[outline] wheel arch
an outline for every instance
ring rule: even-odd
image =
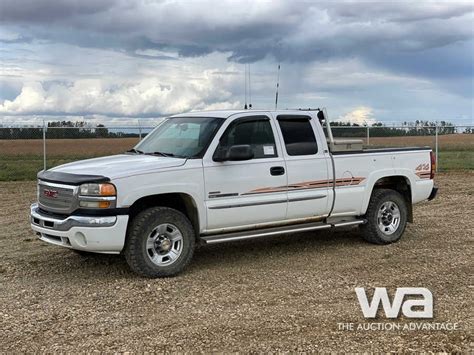
[[[201,225],[199,211],[198,207],[194,198],[187,193],[177,192],[175,193],[164,193],[145,196],[138,199],[130,206],[129,211],[130,218],[129,219],[129,224],[137,214],[146,209],[152,207],[167,207],[175,209],[183,213],[190,221],[195,231],[196,235],[200,235],[200,229]]]
[[[388,175],[379,177],[375,180],[371,186],[370,191],[366,196],[363,206],[362,210],[365,215],[371,198],[375,190],[381,188],[394,190],[398,192],[402,195],[406,202],[407,206],[407,218],[408,222],[413,222],[412,194],[412,184],[409,177],[404,175]]]

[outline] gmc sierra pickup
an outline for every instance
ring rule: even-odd
[[[398,241],[404,232],[407,222],[413,222],[412,205],[433,198],[437,190],[433,182],[435,162],[430,148],[362,149],[362,142],[353,140],[334,141],[328,119],[323,110],[290,110],[272,111],[245,110],[233,111],[194,112],[170,117],[160,124],[130,151],[122,154],[70,163],[38,173],[38,202],[31,206],[31,226],[42,241],[84,252],[124,254],[132,270],[146,277],[163,277],[177,274],[190,262],[196,243],[209,244],[296,232],[319,230],[352,225],[359,226],[362,237],[371,243],[386,244]]]

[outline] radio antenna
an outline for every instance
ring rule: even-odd
[[[280,62],[278,63],[277,78],[276,90],[275,105],[275,110],[277,109],[278,101],[279,89],[279,85],[280,69]]]
[[[251,87],[251,79],[250,66],[250,62],[248,65],[248,89],[249,103],[248,108],[251,109],[252,107]]]
[[[244,108],[246,111],[247,107],[247,64],[244,64],[244,80],[245,90],[244,88],[245,96],[245,101]]]

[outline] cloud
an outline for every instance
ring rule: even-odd
[[[231,94],[222,84],[228,79],[224,76],[208,71],[199,78],[183,82],[164,83],[152,78],[120,84],[99,79],[86,79],[68,83],[57,82],[45,84],[40,82],[26,82],[19,95],[14,100],[5,100],[0,106],[0,114],[7,115],[80,115],[97,114],[114,117],[121,116],[127,117],[160,116],[173,114],[198,109],[202,110],[222,108],[233,108],[242,106],[239,102],[232,99]]]
[[[434,3],[421,1],[417,3],[405,2],[394,3],[380,2],[361,3],[352,1],[335,2],[246,1],[236,2],[232,0],[188,2],[166,1],[144,1],[128,2],[124,0],[91,1],[40,1],[28,0],[26,5],[22,2],[7,0],[2,3],[0,19],[5,25],[22,27],[26,39],[30,36],[84,46],[112,48],[133,53],[138,50],[152,49],[173,50],[185,57],[203,56],[216,51],[230,53],[229,59],[238,62],[254,62],[270,56],[285,61],[307,62],[337,57],[370,56],[372,51],[390,53],[424,50],[443,46],[472,38],[473,9],[471,4],[464,2]]]
[[[361,106],[355,108],[351,111],[339,117],[337,121],[344,122],[349,122],[353,124],[364,125],[370,125],[376,122],[376,120],[373,115],[373,109],[369,107]]]
[[[336,16],[357,21],[364,19],[384,18],[396,22],[407,22],[428,20],[435,19],[447,19],[461,16],[472,11],[473,9],[472,3],[468,1],[448,1],[444,2],[424,1],[411,2],[403,1],[396,2],[378,1],[362,2],[354,0],[344,2],[343,4],[329,5],[329,11]]]
[[[309,2],[244,0],[237,2],[230,0],[215,1],[91,0],[76,1],[42,0],[1,0],[0,5],[0,50],[2,69],[0,73],[0,115],[67,115],[98,114],[102,117],[125,117],[161,115],[196,109],[241,107],[243,99],[243,63],[252,62],[254,107],[270,108],[274,105],[277,61],[282,63],[279,107],[311,107],[326,106],[334,117],[344,116],[361,108],[369,108],[382,120],[408,120],[449,113],[456,117],[472,117],[474,36],[472,31],[473,7],[471,2],[450,2],[325,1]],[[353,120],[363,116],[363,110],[352,114]],[[366,112],[366,119],[373,117]]]
[[[75,1],[67,0],[63,1],[59,0],[24,0],[20,2],[13,0],[2,0],[0,7],[0,21],[8,22],[46,23],[53,21],[67,21],[68,19],[86,15],[91,15],[102,12],[119,3],[114,0],[103,0],[99,1],[93,0],[87,0]]]

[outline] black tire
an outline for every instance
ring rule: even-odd
[[[126,244],[124,252],[127,262],[132,270],[140,275],[150,278],[166,277],[175,276],[185,268],[190,261],[193,255],[195,246],[195,233],[192,225],[186,216],[182,213],[171,208],[163,207],[153,207],[140,212],[130,223],[127,234]],[[156,250],[148,249],[147,241],[157,226],[170,224],[177,229],[182,236],[180,253],[178,257],[168,265],[159,265],[153,262],[151,254],[157,252]],[[173,248],[173,242],[171,242]]]
[[[407,222],[407,205],[406,201],[401,194],[394,190],[388,189],[375,189],[372,194],[365,217],[368,222],[360,226],[362,237],[368,242],[381,245],[390,244],[398,241],[404,233]],[[379,221],[379,210],[382,216],[386,216],[382,212],[386,210],[381,208],[386,206],[393,202],[398,207],[399,215],[399,222],[396,228],[389,224],[394,219],[393,216],[393,205],[391,205],[392,208],[388,208],[387,217],[381,217]],[[392,218],[388,217],[392,212]]]

